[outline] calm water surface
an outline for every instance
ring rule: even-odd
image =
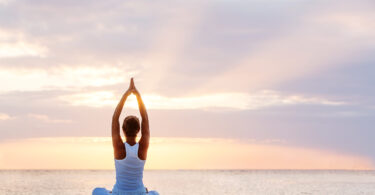
[[[253,171],[249,170],[243,171],[213,171],[209,170],[205,171],[186,171],[184,170],[178,171],[149,170],[144,172],[144,183],[150,189],[159,191],[160,194],[171,195],[187,195],[234,194],[238,195],[257,194],[336,194],[340,195],[345,194],[375,194],[375,171],[296,171],[290,170],[286,171],[260,170]],[[94,187],[104,187],[111,189],[115,181],[115,171],[95,171],[73,170],[69,171],[65,170],[43,171],[3,171],[0,171],[0,195],[28,195],[32,194],[45,195],[52,195],[56,194],[69,195],[89,195]]]

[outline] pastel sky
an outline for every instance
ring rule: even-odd
[[[351,0],[333,1],[329,0],[215,1],[131,1],[109,0],[103,1],[47,0],[0,0],[0,168],[112,168],[112,149],[109,143],[111,115],[119,99],[128,86],[130,77],[134,77],[136,85],[143,97],[149,112],[151,131],[155,144],[148,168],[263,168],[314,168],[373,169],[375,160],[374,124],[375,112],[375,2],[371,0]],[[90,144],[99,152],[72,164],[61,164],[53,162],[41,164],[29,155],[31,164],[17,164],[23,157],[22,152],[24,147],[41,159],[60,154],[71,160],[92,149]],[[191,162],[173,161],[165,165],[163,159],[174,156],[178,158],[181,153],[196,160]],[[130,97],[123,114],[137,114],[135,97]],[[85,166],[83,162],[91,162],[102,153],[109,159],[99,164]],[[220,160],[222,156],[230,156],[231,161]],[[212,158],[208,161],[201,160],[208,156]],[[83,149],[71,153],[77,147]]]

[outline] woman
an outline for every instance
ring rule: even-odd
[[[116,183],[113,188],[112,192],[107,190],[104,188],[95,188],[92,195],[106,195],[110,194],[115,195],[158,195],[157,191],[152,191],[148,192],[143,183],[143,172],[148,150],[150,137],[148,115],[145,106],[139,93],[134,84],[133,78],[131,78],[129,89],[125,92],[115,110],[112,120],[112,142],[114,150],[114,157],[116,173]],[[140,125],[139,120],[136,116],[129,115],[125,118],[122,127],[125,136],[126,142],[123,142],[120,133],[120,128],[119,119],[122,109],[127,98],[132,93],[136,95],[142,120]],[[141,137],[138,143],[135,141],[139,130],[141,130]]]

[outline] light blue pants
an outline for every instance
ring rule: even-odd
[[[149,191],[148,193],[144,192],[113,192],[113,193],[105,188],[95,188],[92,193],[92,195],[158,195],[160,194],[156,191]]]

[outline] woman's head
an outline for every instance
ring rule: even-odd
[[[136,116],[130,115],[124,119],[124,120],[122,128],[126,137],[136,137],[140,129],[140,124],[139,120]]]

